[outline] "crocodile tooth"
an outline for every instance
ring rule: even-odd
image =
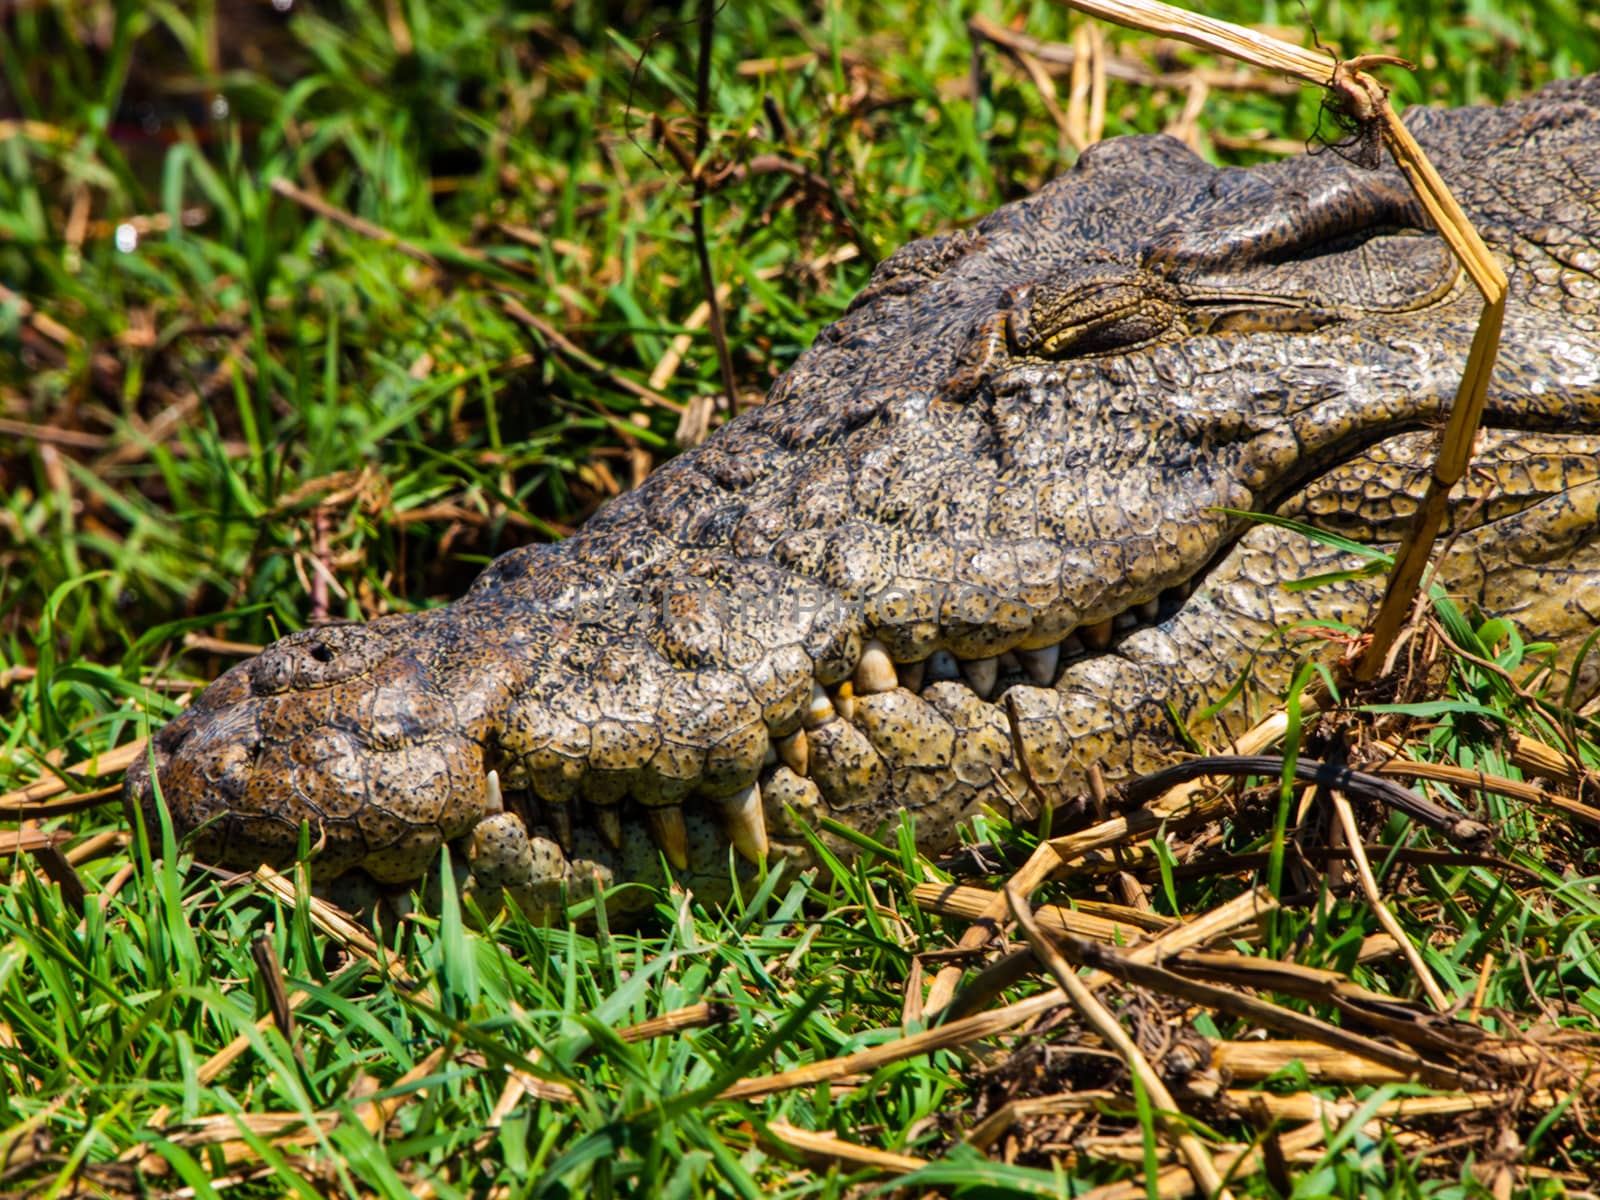
[[[1060,644],[1030,651],[1018,650],[1015,653],[1024,671],[1032,682],[1040,686],[1048,686],[1054,682],[1061,654]]]
[[[493,769],[488,772],[486,779],[486,813],[490,815],[502,813],[504,809],[503,799],[498,771]]]
[[[1160,615],[1160,602],[1158,598],[1152,598],[1138,607],[1138,615],[1146,622],[1154,622],[1158,620]]]
[[[899,686],[899,680],[892,660],[883,644],[875,639],[866,643],[853,676],[854,691],[858,696],[890,691]]]
[[[932,683],[957,680],[961,677],[960,666],[954,655],[946,650],[941,649],[935,651],[927,661],[926,676],[927,682]]]
[[[847,721],[853,721],[856,706],[855,693],[852,683],[847,680],[836,687],[833,698],[834,706],[839,716]]]
[[[681,871],[688,869],[688,836],[681,805],[667,805],[656,807],[646,807],[645,812],[652,838],[674,868]]]
[[[1125,631],[1136,627],[1139,623],[1139,618],[1132,609],[1119,614],[1112,620],[1113,627],[1118,631]]]
[[[926,659],[918,662],[897,664],[897,674],[901,686],[907,690],[915,693],[920,692],[923,685],[926,668]]]
[[[1104,650],[1110,645],[1114,630],[1113,621],[1109,618],[1093,625],[1083,626],[1080,631],[1086,644],[1096,650]]]
[[[803,728],[814,729],[834,719],[836,715],[831,697],[820,685],[814,683],[811,699],[802,719]]]
[[[1069,660],[1082,656],[1085,652],[1085,647],[1083,639],[1076,632],[1066,637],[1058,646],[1062,657]]]
[[[762,768],[769,768],[776,765],[779,760],[776,749],[770,740],[763,754]]]
[[[961,672],[970,689],[981,698],[988,699],[993,692],[997,683],[999,665],[996,657],[962,661],[960,665]]]
[[[794,774],[803,778],[807,776],[809,768],[809,740],[804,728],[776,741],[775,746],[778,757]]]
[[[601,837],[612,850],[620,849],[622,841],[622,830],[619,812],[615,806],[593,806],[594,822]]]
[[[714,800],[713,805],[720,813],[723,829],[739,853],[757,866],[765,861],[769,846],[759,783],[754,783],[733,796]]]

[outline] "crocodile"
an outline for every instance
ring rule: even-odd
[[[675,883],[718,903],[780,861],[803,866],[851,848],[823,820],[870,834],[910,813],[919,847],[937,853],[984,807],[1017,815],[1083,795],[1095,768],[1111,783],[1173,760],[1181,726],[1248,681],[1246,701],[1280,687],[1313,640],[1359,627],[1380,589],[1350,549],[1305,526],[1376,548],[1394,545],[1416,508],[1482,305],[1397,173],[1312,154],[1245,169],[1214,167],[1167,136],[1107,140],[1048,186],[961,229],[908,244],[879,264],[862,292],[755,406],[606,506],[565,542],[510,550],[450,606],[292,633],[226,673],[152,738],[147,760],[127,772],[125,804],[155,837],[163,814],[200,859],[239,867],[292,862],[308,838],[318,876],[393,889],[424,877],[450,843],[462,885],[544,915],[598,893],[618,916],[639,912]],[[1570,649],[1600,625],[1600,76],[1557,83],[1503,108],[1413,109],[1406,119],[1510,277],[1504,334],[1473,469],[1458,491],[1434,580],[1465,603]]]

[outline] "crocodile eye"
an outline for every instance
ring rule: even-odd
[[[1162,339],[1179,329],[1177,294],[1166,280],[1144,269],[1111,263],[1094,263],[1075,266],[1050,276],[1011,288],[1001,302],[1008,315],[1008,339],[1014,353],[1038,357],[1066,358],[1121,349]]]

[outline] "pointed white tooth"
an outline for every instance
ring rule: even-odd
[[[1017,650],[1016,654],[1024,671],[1032,682],[1040,686],[1048,686],[1054,682],[1062,648],[1058,645],[1030,651]]]
[[[738,852],[751,862],[759,865],[765,861],[769,845],[759,783],[754,783],[734,796],[715,800],[713,804],[720,813],[723,828]]]
[[[489,770],[486,779],[486,812],[491,815],[503,813],[504,806],[498,770]]]
[[[960,665],[953,654],[946,650],[941,649],[935,651],[927,661],[926,682],[932,683],[958,680],[961,676]]]
[[[899,686],[899,681],[894,664],[883,644],[875,639],[866,643],[853,677],[854,690],[857,695],[866,695],[890,691]]]
[[[1138,607],[1138,615],[1145,622],[1152,623],[1158,620],[1160,615],[1160,602],[1158,598],[1152,598]]]
[[[986,700],[994,691],[998,678],[998,658],[991,658],[961,661],[960,667],[963,677],[973,692]]]
[[[900,686],[911,692],[920,692],[923,685],[926,666],[926,660],[917,662],[897,664],[897,673]]]
[[[856,702],[853,684],[848,680],[836,686],[833,696],[833,702],[835,709],[840,717],[847,721],[853,721],[855,713]]]
[[[1125,631],[1138,626],[1139,619],[1135,612],[1130,610],[1119,614],[1113,619],[1113,627],[1119,631]]]
[[[687,832],[681,805],[666,805],[655,807],[646,807],[645,812],[652,838],[674,868],[681,871],[688,868]]]
[[[831,697],[820,685],[814,684],[811,699],[802,720],[803,728],[814,729],[834,719],[836,715]]]
[[[803,728],[776,742],[776,750],[779,758],[794,774],[803,778],[808,775],[809,765],[809,740]]]
[[[618,809],[613,806],[592,806],[595,825],[602,839],[613,850],[620,849],[622,840],[622,829]]]
[[[1096,650],[1104,650],[1110,645],[1114,630],[1112,619],[1107,619],[1092,625],[1081,627],[1080,632],[1086,644]]]
[[[1196,581],[1192,579],[1183,582],[1175,587],[1180,599],[1187,599],[1194,592],[1196,585]]]

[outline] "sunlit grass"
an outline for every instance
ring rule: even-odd
[[[321,616],[356,618],[449,600],[495,552],[561,535],[678,448],[680,421],[721,390],[688,230],[689,181],[649,119],[690,143],[696,33],[691,9],[433,3],[156,5],[45,0],[0,19],[0,446],[0,792],[136,739],[235,658],[217,639],[255,645]],[[88,893],[81,912],[35,856],[16,856],[0,899],[0,1181],[7,1194],[217,1193],[240,1171],[261,1194],[844,1195],[880,1174],[811,1165],[782,1150],[781,1122],[931,1161],[922,1186],[967,1194],[1055,1195],[1130,1175],[1136,1166],[1075,1159],[1053,1174],[1036,1146],[1008,1165],[959,1143],[1004,1097],[1000,1050],[948,1050],[751,1103],[715,1100],[724,1086],[890,1041],[947,930],[908,898],[929,871],[892,828],[876,853],[819,888],[782,876],[736,912],[708,912],[668,895],[642,931],[541,930],[511,916],[485,935],[452,904],[413,918],[375,962],[352,956],[295,905],[248,884],[187,875],[129,844],[71,862]],[[912,238],[956,226],[1048,180],[1073,158],[1031,79],[990,47],[977,74],[961,10],[914,4],[842,8],[726,5],[715,16],[710,227],[739,388],[750,403],[848,302],[878,259]],[[1600,1011],[1592,835],[1518,801],[1489,799],[1521,875],[1480,867],[1379,864],[1442,986],[1491,1030],[1528,1017],[1589,1034]],[[1414,57],[1422,69],[1395,80],[1400,99],[1488,103],[1600,62],[1600,24],[1577,3],[1423,6],[1381,2],[1311,7],[1322,40]],[[1553,739],[1550,714],[1462,660],[1424,717],[1427,753],[1514,778],[1497,714]],[[1439,1171],[1391,1127],[1374,1141],[1358,1115],[1295,1169],[1298,1195],[1417,1196]],[[1379,926],[1353,892],[1281,912],[1273,945],[1384,993],[1413,994],[1403,966],[1358,954]],[[1319,123],[1314,93],[1213,89],[1205,101],[1200,145],[1218,161],[1254,161],[1247,136],[1303,143]],[[1187,90],[1112,81],[1106,134],[1162,130],[1184,110]],[[1520,1161],[1580,1173],[1596,1164],[1576,1118],[1519,1120]],[[1239,887],[1164,864],[1138,868],[1159,911],[1200,912]],[[69,859],[97,833],[126,829],[116,804],[45,821]],[[300,1000],[292,1039],[273,1020],[254,940],[268,944]],[[1459,620],[1457,640],[1520,679],[1530,667],[1506,631]],[[1066,1041],[1045,1056],[1050,1086],[1098,1085],[1116,1072]],[[1076,20],[1045,3],[984,10],[1044,40],[1070,40]],[[710,1024],[633,1043],[617,1031],[708,1000],[719,1005]],[[1222,850],[1252,854],[1271,843],[1269,804],[1225,833]],[[1128,59],[1168,75],[1199,57],[1111,35]],[[1304,28],[1300,5],[1227,5],[1214,14]],[[193,1122],[236,1113],[277,1115],[197,1141]],[[201,1069],[239,1036],[249,1044],[213,1077]],[[1132,1094],[1101,1130],[1141,1124]],[[1466,1177],[1429,1195],[1487,1195]],[[1204,1015],[1196,1023],[1218,1036],[1241,1031]],[[1235,1194],[1273,1195],[1259,1174]]]

